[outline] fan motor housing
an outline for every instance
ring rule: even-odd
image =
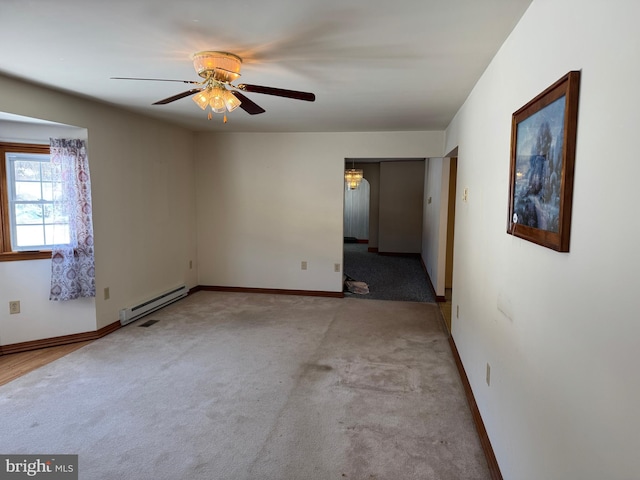
[[[228,83],[237,79],[240,75],[240,71],[242,63],[242,59],[238,56],[227,52],[211,51],[202,51],[192,55],[194,68],[197,74],[204,78],[213,78],[219,82]]]

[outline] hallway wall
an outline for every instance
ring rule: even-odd
[[[426,162],[422,159],[410,161],[396,161],[380,162],[379,225],[379,251],[387,253],[420,253],[421,249],[422,227],[422,203],[424,195],[424,188],[423,181]]]
[[[458,190],[469,188],[468,203],[457,200],[453,302],[453,334],[505,480],[626,480],[638,477],[640,466],[637,404],[640,397],[640,350],[636,347],[640,333],[637,310],[640,222],[634,211],[640,164],[636,158],[640,97],[638,56],[640,3],[628,1],[535,0],[484,73],[447,130],[446,153],[458,146]],[[579,111],[570,252],[562,254],[507,234],[511,114],[571,70],[582,71]],[[490,386],[486,381],[487,363],[491,369]]]

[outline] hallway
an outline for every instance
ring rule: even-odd
[[[383,255],[367,252],[367,244],[344,243],[344,273],[353,280],[365,282],[369,287],[369,294],[359,295],[346,292],[345,295],[366,299],[370,299],[435,303],[435,295],[428,281],[420,260],[419,256],[403,256]]]

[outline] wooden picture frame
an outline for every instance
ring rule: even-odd
[[[578,109],[580,71],[571,71],[513,114],[512,118],[509,205],[507,233],[527,240],[560,252],[569,252],[569,247]]]

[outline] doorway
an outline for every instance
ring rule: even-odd
[[[345,167],[362,169],[365,178],[357,190],[344,189],[344,221],[343,274],[354,281],[364,283],[368,290],[367,294],[354,294],[354,298],[365,299],[429,302],[434,303],[435,299],[420,260],[420,248],[425,167],[425,159],[345,159]],[[345,296],[353,294],[345,284]]]

